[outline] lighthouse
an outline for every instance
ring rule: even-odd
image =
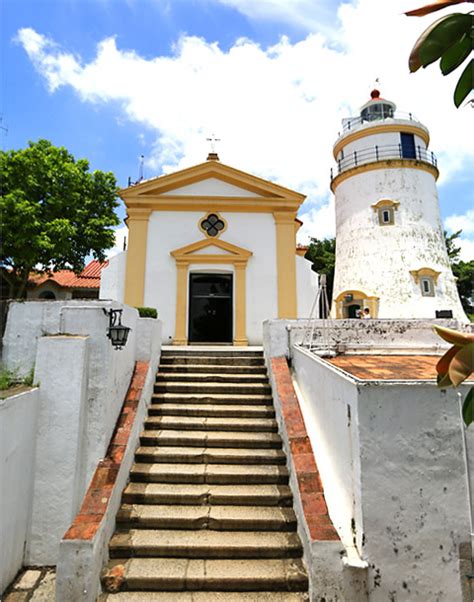
[[[429,130],[410,113],[400,113],[393,102],[381,98],[379,90],[373,90],[369,101],[363,105],[358,116],[343,119],[341,131],[333,149],[336,166],[331,175],[331,188],[335,196],[336,224],[336,257],[332,313],[335,318],[354,318],[366,314],[373,318],[395,318],[400,319],[450,317],[463,321],[467,320],[461,304],[447,254],[440,217],[436,181],[439,175],[436,157],[429,149]]]

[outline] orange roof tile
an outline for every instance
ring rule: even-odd
[[[29,285],[36,287],[41,285],[47,281],[51,281],[63,288],[83,288],[100,289],[100,277],[102,269],[108,265],[108,260],[101,262],[97,260],[92,260],[79,275],[75,274],[72,270],[59,270],[51,273],[31,274],[29,280]]]

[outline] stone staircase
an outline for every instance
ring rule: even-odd
[[[117,529],[109,544],[110,564],[103,580],[105,590],[120,592],[103,594],[99,599],[111,602],[280,602],[295,602],[308,599],[308,579],[302,560],[302,546],[296,531],[296,518],[292,508],[292,496],[276,421],[262,352],[232,348],[211,351],[198,347],[184,350],[167,349],[163,351],[154,394],[130,476],[117,517]]]

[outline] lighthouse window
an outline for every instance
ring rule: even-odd
[[[434,283],[433,278],[429,277],[421,277],[420,281],[422,296],[434,296]]]
[[[379,209],[378,214],[379,221],[379,225],[393,225],[394,223],[394,211],[393,207],[384,207]]]

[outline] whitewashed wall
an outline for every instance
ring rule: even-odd
[[[324,486],[324,490],[331,518],[346,548],[357,547],[357,551],[361,555],[363,530],[360,473],[360,455],[358,433],[358,417],[357,390],[352,381],[338,373],[324,361],[305,350],[296,347],[293,353],[293,365],[298,386],[301,393],[300,402],[308,434],[310,438]]]
[[[99,299],[110,300],[114,300],[120,302],[124,302],[125,273],[127,252],[124,251],[110,258],[108,264],[101,272]]]
[[[443,238],[435,180],[432,174],[418,169],[400,168],[371,171],[357,174],[341,182],[336,189],[336,235],[337,239],[336,264],[333,299],[346,290],[359,290],[370,296],[380,297],[378,318],[435,318],[435,310],[452,309],[454,318],[463,321],[467,320],[461,305],[450,266]],[[428,267],[441,273],[436,286],[434,297],[424,297],[409,271]],[[395,225],[378,226],[378,218],[371,205],[388,198],[400,203],[395,213]]]
[[[25,545],[27,541],[32,499],[35,456],[35,437],[37,426],[39,400],[38,389],[33,389],[0,401],[0,563],[0,596],[23,565]]]
[[[40,382],[38,427],[36,433],[36,448],[31,521],[25,555],[25,565],[55,565],[58,559],[60,539],[71,523],[79,508],[86,489],[87,433],[86,423],[89,352],[89,336],[44,336],[39,340],[34,382]]]
[[[318,285],[318,274],[311,269],[311,262],[298,255],[297,254],[296,259],[297,300],[297,314],[299,318],[309,318],[310,316],[312,305],[317,293]]]
[[[452,391],[438,390],[433,383],[416,382],[359,381],[304,350],[293,349],[293,364],[296,381],[302,396],[302,410],[322,478],[330,515],[345,544],[353,538],[362,557],[369,563],[369,601],[376,602],[391,600],[435,600],[439,602],[470,601],[462,593],[469,586],[465,577],[471,554],[467,471],[463,449],[463,433],[456,394]]]
[[[218,238],[251,251],[254,255],[248,260],[247,271],[247,334],[250,344],[261,343],[262,331],[262,323],[267,317],[277,317],[276,239],[274,218],[271,214],[226,212],[221,214],[228,224],[227,230]],[[197,224],[206,216],[204,212],[164,212],[153,212],[150,217],[147,244],[147,260],[145,282],[145,305],[157,308],[164,325],[164,341],[171,341],[175,330],[176,292],[176,268],[175,261],[170,252],[186,245],[205,239]],[[189,271],[208,271],[227,272],[233,268],[223,265],[198,266],[192,265]]]
[[[105,454],[129,385],[135,361],[151,361],[152,367],[157,365],[161,343],[161,324],[158,320],[140,319],[135,309],[123,305],[123,323],[132,328],[126,347],[120,351],[115,351],[106,335],[108,320],[101,308],[120,307],[118,303],[93,302],[37,302],[13,303],[10,309],[4,341],[8,368],[16,367],[21,374],[26,374],[35,366],[35,379],[41,386],[36,395],[37,411],[26,421],[24,429],[36,451],[32,475],[28,477],[28,459],[25,459],[25,472],[15,464],[16,474],[26,474],[27,483],[33,487],[25,496],[25,503],[29,505],[29,514],[26,553],[25,561],[29,564],[55,564],[59,553],[59,540],[70,524],[79,507],[97,463]],[[2,427],[17,432],[18,412],[2,422]],[[6,482],[12,482],[14,494],[18,493],[15,479],[8,472]],[[22,561],[25,539],[18,528],[18,535],[21,539]],[[32,426],[31,419],[38,414],[37,426]]]
[[[104,455],[134,368],[136,348],[136,336],[138,312],[133,308],[113,301],[34,301],[23,303],[11,303],[4,338],[4,363],[7,368],[15,371],[21,376],[27,376],[35,365],[38,341],[44,335],[69,334],[90,336],[90,347],[88,373],[87,408],[87,452],[86,483],[90,480],[98,459]],[[127,345],[120,351],[115,351],[106,335],[108,319],[103,310],[113,308],[123,308],[123,324],[132,328]],[[59,368],[51,366],[55,371]]]

